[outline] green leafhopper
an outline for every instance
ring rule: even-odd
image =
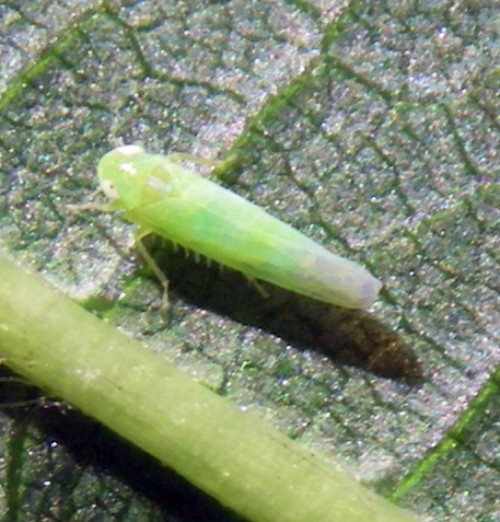
[[[249,277],[263,280],[318,300],[350,308],[367,308],[375,301],[382,284],[366,270],[355,263],[334,254],[283,222],[273,217],[261,208],[227,189],[184,168],[175,157],[146,153],[141,146],[129,145],[110,150],[99,162],[98,173],[102,190],[112,201],[112,208],[122,210],[126,218],[141,227],[141,235],[153,232],[195,252],[242,272]]]

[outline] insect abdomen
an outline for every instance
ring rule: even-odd
[[[362,267],[327,250],[288,225],[272,216],[259,207],[228,190],[196,175],[197,181],[180,191],[184,197],[159,199],[152,205],[142,205],[139,212],[129,213],[130,219],[187,248],[252,277],[261,279],[319,300],[351,308],[367,308],[375,299],[382,284]]]

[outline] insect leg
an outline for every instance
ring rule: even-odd
[[[85,203],[73,204],[66,204],[65,207],[69,212],[76,213],[80,212],[85,210],[95,212],[108,212],[116,210],[120,208],[114,202],[98,203],[93,202],[96,196],[102,194],[102,189],[99,187],[91,193],[89,198],[90,202]]]
[[[251,284],[255,287],[257,291],[264,299],[268,299],[270,298],[270,294],[269,293],[256,279],[245,274],[245,276]]]
[[[142,238],[151,233],[151,231],[147,229],[139,229],[135,235],[135,243],[138,251],[159,281],[163,287],[162,308],[164,312],[168,311],[169,305],[168,295],[169,281],[151,255],[143,243]]]
[[[173,152],[166,157],[174,162],[186,161],[194,163],[205,166],[211,166],[216,168],[222,164],[222,162],[218,160],[207,159],[188,153],[177,152]]]

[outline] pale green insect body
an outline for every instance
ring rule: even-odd
[[[242,197],[186,169],[168,156],[148,154],[139,146],[131,145],[120,147],[106,154],[99,163],[98,172],[103,191],[113,200],[113,207],[124,211],[126,217],[146,231],[154,232],[184,247],[244,273],[250,277],[264,280],[315,299],[351,308],[367,308],[374,302],[382,284],[362,267],[355,263],[334,254]]]

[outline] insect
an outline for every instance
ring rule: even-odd
[[[169,156],[148,153],[139,145],[125,145],[108,152],[99,162],[98,173],[102,190],[111,201],[111,208],[122,211],[127,219],[139,226],[139,238],[153,232],[170,240],[174,243],[242,272],[248,277],[263,280],[318,300],[350,308],[368,308],[375,301],[382,284],[360,265],[334,254],[254,204],[225,188],[183,167],[175,154]],[[167,282],[143,246],[141,251],[162,281]]]

